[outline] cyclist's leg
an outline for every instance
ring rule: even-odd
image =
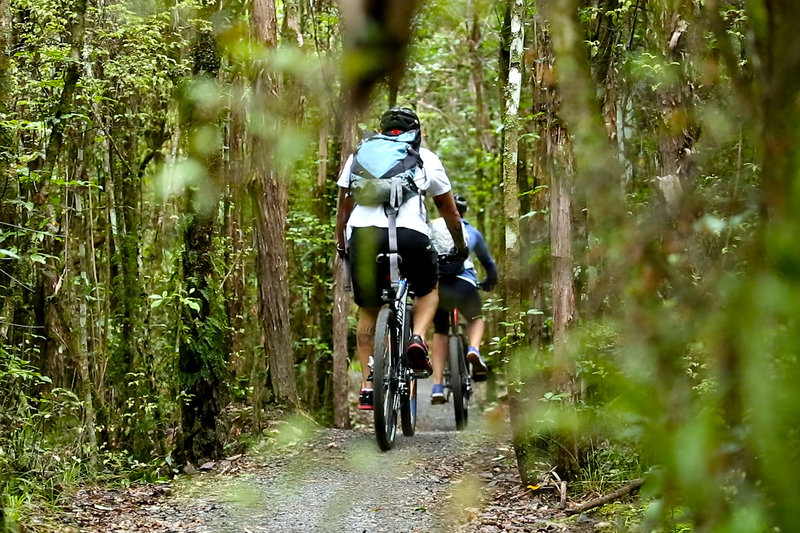
[[[480,349],[485,329],[485,322],[482,316],[479,316],[469,322],[467,329],[467,335],[469,342],[469,346],[476,348],[480,353]]]
[[[377,255],[383,250],[386,240],[385,229],[379,228],[368,227],[364,228],[354,228],[350,240],[351,264],[351,272],[354,300],[359,307],[359,314],[356,339],[357,343],[356,351],[360,361],[362,374],[360,407],[364,408],[371,403],[371,397],[372,383],[368,382],[370,372],[369,359],[373,354],[376,321],[378,312],[381,306],[380,293],[383,287],[381,280],[385,279],[385,268],[376,262]],[[365,397],[365,392],[370,392]]]
[[[356,339],[357,343],[357,353],[361,366],[361,371],[362,375],[361,384],[361,389],[372,389],[372,383],[367,381],[370,373],[369,362],[369,358],[373,355],[376,321],[380,307],[360,307],[359,314]]]
[[[433,320],[439,301],[437,286],[438,278],[438,261],[436,252],[427,235],[416,231],[398,227],[398,247],[403,260],[401,264],[401,270],[415,296],[413,307],[413,322],[412,341],[408,349],[409,358],[414,366],[432,371],[428,357],[428,349],[425,340],[425,335]]]
[[[458,307],[462,314],[468,322],[467,331],[467,336],[469,343],[467,357],[472,367],[473,378],[477,381],[484,379],[488,370],[481,356],[480,348],[485,326],[481,313],[481,302],[477,287],[465,280],[460,279],[458,287]]]
[[[446,334],[435,332],[433,338],[431,345],[433,371],[432,378],[433,385],[441,384],[443,381],[443,374],[447,353],[447,340],[448,338]]]
[[[441,384],[443,380],[443,370],[446,362],[448,346],[447,337],[449,325],[449,313],[455,306],[454,295],[452,289],[452,276],[440,278],[439,283],[439,300],[438,307],[433,320],[434,330],[434,337],[431,345],[433,370],[432,381],[434,385]]]
[[[434,289],[422,296],[416,296],[413,307],[414,323],[413,334],[418,335],[424,338],[427,331],[433,321],[438,306],[439,298],[438,289]]]

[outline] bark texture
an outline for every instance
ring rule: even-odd
[[[295,379],[294,360],[289,313],[289,298],[285,233],[288,204],[287,179],[277,167],[274,152],[280,125],[273,120],[272,124],[267,124],[262,116],[254,144],[250,191],[255,217],[255,232],[259,289],[259,312],[264,333],[265,351],[273,391],[278,401],[297,406],[299,401]],[[276,9],[274,0],[253,0],[252,11],[252,30],[257,42],[266,49],[276,48],[278,39]],[[257,74],[254,83],[255,100],[267,110],[277,111],[279,105],[276,99],[281,93],[282,85],[280,78],[275,73],[269,76],[263,68]]]

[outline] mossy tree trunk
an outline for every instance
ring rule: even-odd
[[[525,464],[524,421],[526,417],[526,400],[521,396],[519,384],[523,381],[526,351],[518,346],[522,331],[521,312],[520,221],[520,204],[518,193],[519,108],[522,77],[522,53],[524,38],[523,20],[524,4],[523,0],[509,0],[508,6],[509,54],[504,103],[503,122],[502,170],[503,184],[504,260],[503,266],[504,278],[504,291],[506,307],[505,317],[506,327],[504,332],[507,344],[504,356],[509,362],[509,379],[512,383],[509,390],[514,448],[520,466]],[[524,470],[520,470],[525,482]]]
[[[218,295],[220,279],[214,267],[213,256],[215,252],[214,237],[217,231],[215,223],[222,156],[218,124],[220,109],[213,103],[216,99],[195,100],[191,97],[203,91],[218,92],[217,79],[220,67],[220,56],[215,34],[209,30],[199,30],[193,44],[193,77],[186,82],[195,90],[186,92],[183,106],[187,155],[200,164],[204,172],[186,187],[186,217],[184,236],[182,283],[185,289],[182,305],[183,338],[180,344],[178,366],[182,382],[181,427],[175,454],[179,463],[195,463],[220,456],[226,432],[220,416],[226,401],[227,360],[230,342],[223,303]]]

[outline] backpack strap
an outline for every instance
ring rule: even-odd
[[[391,189],[391,193],[389,205],[386,211],[388,220],[389,268],[391,287],[396,287],[399,280],[399,264],[396,217],[399,210],[399,207],[403,197],[401,180],[397,180],[393,179],[393,185]]]

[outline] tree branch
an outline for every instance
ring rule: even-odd
[[[590,500],[583,503],[566,509],[565,514],[570,515],[577,514],[593,508],[601,506],[616,500],[627,494],[638,490],[644,483],[644,478],[638,478],[630,483],[606,495]]]

